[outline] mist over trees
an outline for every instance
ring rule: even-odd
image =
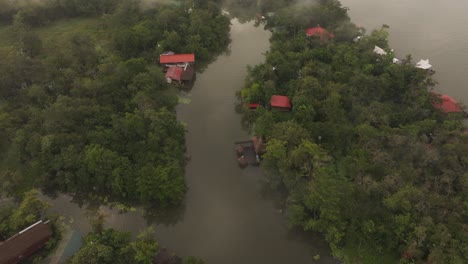
[[[251,125],[254,134],[266,137],[267,151],[263,158],[263,167],[268,173],[272,186],[287,190],[288,217],[290,225],[324,233],[335,255],[350,263],[464,263],[468,260],[466,223],[467,219],[468,141],[462,122],[462,114],[446,114],[432,106],[437,99],[431,92],[433,82],[427,73],[411,65],[409,56],[402,65],[392,63],[393,55],[389,48],[385,29],[374,31],[357,41],[352,41],[360,33],[338,1],[322,1],[317,5],[306,7],[291,6],[277,11],[273,17],[267,19],[267,27],[274,31],[265,63],[249,69],[246,85],[240,93],[244,103],[258,103],[267,107],[272,94],[287,95],[293,102],[292,112],[271,111],[262,107],[256,110],[245,109],[244,120]],[[336,34],[334,39],[306,36],[305,29],[319,25]],[[372,52],[376,44],[390,53],[383,57]]]

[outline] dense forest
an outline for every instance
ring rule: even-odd
[[[266,19],[266,28],[272,29],[271,47],[263,64],[250,68],[246,84],[240,93],[244,103],[258,103],[262,106],[255,110],[245,108],[244,121],[251,126],[253,134],[265,137],[267,145],[262,164],[273,187],[287,191],[288,218],[290,225],[323,233],[334,254],[349,263],[468,263],[467,207],[468,181],[468,136],[463,125],[462,113],[444,113],[435,107],[439,99],[431,92],[434,82],[426,71],[413,67],[410,55],[400,64],[393,63],[393,52],[389,47],[385,27],[367,34],[350,22],[345,8],[337,0],[322,0],[315,4],[300,3],[283,8]],[[292,100],[292,109],[288,113],[269,109],[271,95],[286,95]],[[335,35],[306,36],[306,28],[322,26]],[[388,54],[383,56],[372,52],[376,45],[385,49]]]
[[[0,0],[0,198],[10,196],[22,201],[19,205],[9,204],[0,206],[0,240],[4,240],[36,221],[44,219],[53,220],[56,229],[55,217],[46,214],[48,205],[37,198],[37,188],[48,194],[63,192],[88,201],[117,201],[125,204],[136,203],[154,207],[172,207],[180,204],[185,193],[184,170],[185,163],[184,126],[177,121],[174,108],[178,102],[177,89],[167,83],[159,63],[159,55],[166,51],[181,53],[195,53],[197,64],[203,65],[228,47],[230,23],[215,1],[201,0],[159,1],[109,0],[57,0],[21,1]],[[154,257],[160,252],[158,244],[146,232],[133,241],[130,234],[103,228],[103,218],[96,218],[93,223],[94,231],[86,236],[84,246],[70,259],[69,263],[152,263]],[[191,257],[183,260],[184,264],[202,264],[201,260]],[[57,231],[46,249],[52,249],[61,234]],[[34,257],[41,258],[50,251],[46,250]]]
[[[79,1],[71,0],[18,1],[0,0],[0,20],[3,24],[0,28],[0,157],[0,194],[19,197],[33,186],[48,193],[63,192],[82,197],[103,200],[114,199],[125,202],[138,202],[147,205],[164,207],[177,205],[182,201],[185,190],[184,175],[184,127],[176,119],[174,108],[178,101],[176,90],[168,84],[158,63],[159,55],[168,50],[178,53],[196,53],[197,63],[207,62],[217,53],[223,51],[229,42],[229,20],[214,2],[202,0],[190,1],[175,1],[168,4],[159,4],[155,1],[110,0],[106,1],[96,0]],[[53,32],[61,27],[66,32],[58,36]]]

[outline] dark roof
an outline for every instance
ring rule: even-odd
[[[437,96],[441,99],[442,99],[442,102],[441,103],[437,97],[437,100],[433,103],[434,107],[441,110],[446,113],[457,112],[461,112],[461,108],[460,107],[454,99],[448,95],[443,95],[433,93]]]
[[[182,75],[183,71],[183,68],[179,67],[169,67],[165,75],[165,78],[169,78],[173,80],[177,80],[177,81],[181,80]]]
[[[190,81],[192,80],[195,73],[194,68],[191,66],[187,66],[184,71],[183,71],[181,76],[181,80],[186,81]]]
[[[277,95],[273,95],[271,98],[270,103],[271,107],[287,108],[291,108],[291,103],[288,97],[286,96]]]
[[[319,26],[315,27],[314,27],[306,29],[306,35],[309,36],[315,36],[324,37],[333,38],[335,37],[333,33],[330,33],[325,29]]]
[[[23,260],[27,258],[46,245],[52,235],[52,231],[50,226],[48,222],[39,221],[3,242],[0,242],[0,264],[13,264],[18,263]]]
[[[180,63],[194,63],[195,61],[195,55],[193,54],[174,54],[172,55],[160,55],[160,62],[161,64]]]
[[[173,254],[170,254],[166,248],[162,248],[154,258],[153,261],[154,264],[182,264],[182,259],[179,257]]]

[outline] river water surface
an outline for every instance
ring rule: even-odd
[[[146,219],[140,210],[120,215],[116,210],[108,210],[107,226],[136,234],[144,230],[149,224],[154,227],[156,238],[160,243],[182,256],[198,256],[213,264],[269,264],[336,263],[329,255],[329,250],[325,243],[319,236],[298,231],[292,231],[287,228],[285,217],[263,190],[261,170],[253,167],[242,170],[238,167],[233,142],[250,138],[241,127],[241,116],[235,112],[236,92],[243,86],[246,75],[246,66],[261,63],[264,58],[263,53],[269,49],[269,32],[254,26],[252,22],[242,24],[233,18],[231,29],[231,37],[230,52],[220,56],[199,75],[192,90],[188,95],[191,103],[179,105],[177,111],[180,120],[187,124],[186,145],[191,159],[186,168],[186,181],[188,189],[184,208],[178,211],[172,219]],[[54,210],[74,219],[73,228],[83,233],[89,231],[89,225],[84,215],[85,210],[70,202],[70,197],[61,196],[53,201]],[[313,260],[314,255],[321,255],[320,261]]]
[[[435,89],[449,95],[468,106],[468,83],[467,79],[468,67],[468,1],[464,0],[341,0],[343,5],[350,8],[349,13],[353,22],[365,27],[369,30],[377,28],[384,24],[390,25],[390,45],[401,58],[407,54],[412,54],[414,62],[428,58],[436,71],[434,79],[440,83]]]

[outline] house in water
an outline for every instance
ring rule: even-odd
[[[262,154],[264,154],[266,150],[265,139],[259,136],[254,136],[251,141],[246,141],[236,142],[236,151],[238,159],[239,167],[244,168],[250,165],[256,166],[260,164]]]
[[[277,95],[273,95],[271,98],[270,103],[271,108],[274,109],[282,111],[290,111],[292,106],[290,101],[288,97],[286,96]]]
[[[165,72],[165,77],[168,83],[189,84],[193,81],[195,73],[194,67],[195,59],[195,54],[180,54],[166,53],[160,55],[160,64],[167,68],[166,74]]]
[[[183,67],[188,64],[189,65],[194,65],[195,63],[195,54],[161,54],[160,57],[160,64],[165,66],[168,67],[178,66]]]
[[[21,231],[17,234],[11,237],[5,241],[0,241],[0,264],[15,264],[20,262],[26,259],[38,251],[45,246],[52,236],[52,230],[49,222],[38,221],[34,224],[28,227]]]
[[[306,29],[306,35],[309,37],[318,37],[323,41],[330,40],[328,39],[332,39],[336,36],[333,33],[329,32],[325,29],[323,28],[318,25],[315,27],[313,27]]]

